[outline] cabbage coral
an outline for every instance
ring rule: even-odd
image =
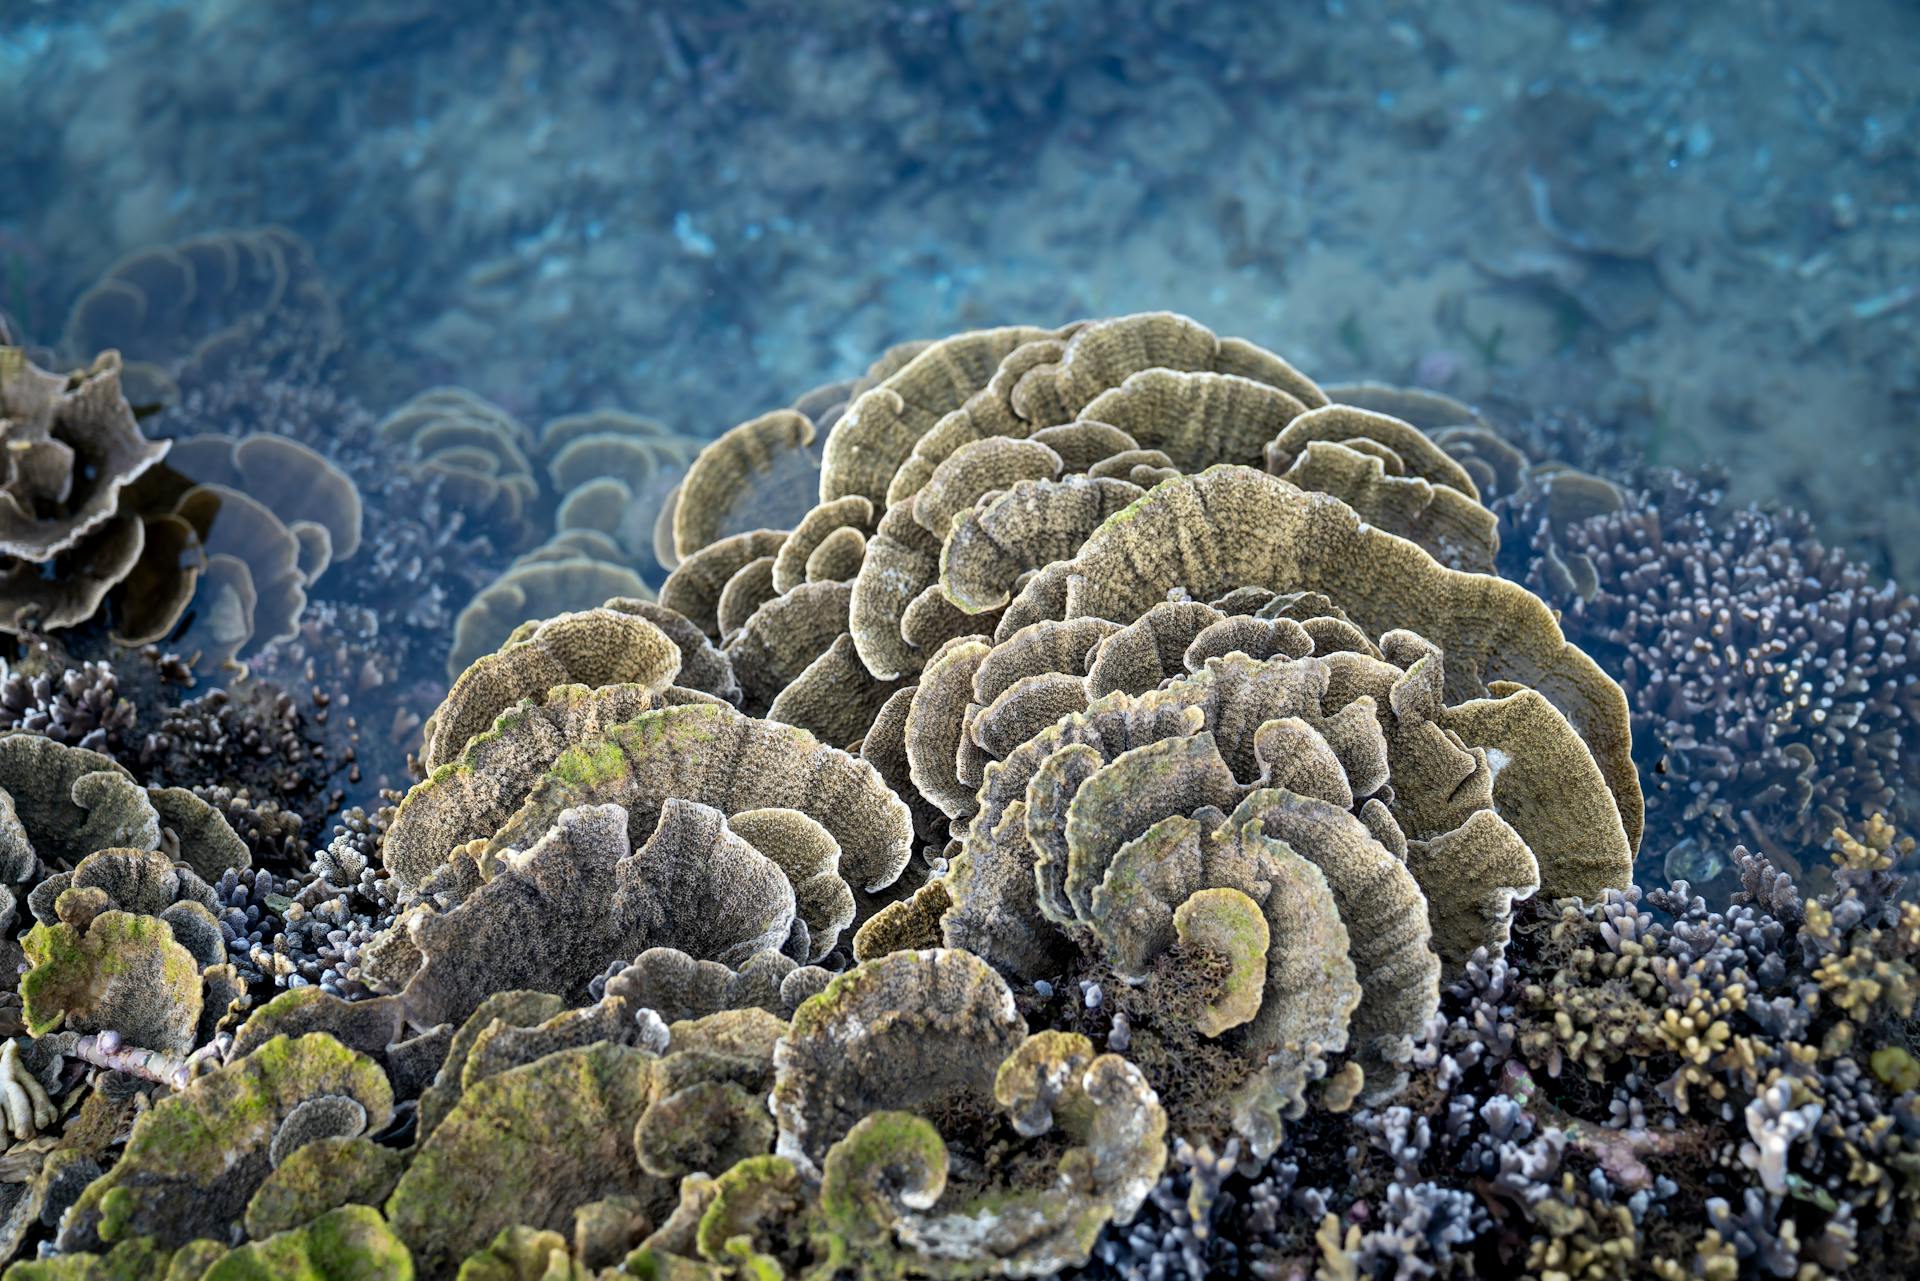
[[[1625,697],[1530,590],[1494,575],[1500,524],[1479,500],[1504,457],[1486,439],[1450,455],[1375,391],[1349,405],[1271,353],[1165,314],[979,332],[892,352],[863,377],[726,432],[692,466],[658,526],[659,602],[619,592],[594,606],[492,621],[424,732],[424,773],[373,842],[396,918],[356,953],[355,996],[295,992],[253,1012],[229,1039],[204,1017],[168,1045],[193,1083],[153,1104],[120,1162],[79,1191],[43,1177],[42,1204],[69,1204],[58,1244],[75,1258],[246,1276],[353,1248],[393,1274],[438,1277],[1036,1276],[1086,1264],[1152,1276],[1228,1262],[1217,1224],[1231,1209],[1259,1267],[1352,1276],[1526,1265],[1535,1275],[1614,1275],[1638,1258],[1664,1276],[1841,1264],[1855,1234],[1912,1203],[1914,914],[1890,897],[1901,844],[1881,825],[1844,848],[1837,895],[1804,903],[1770,865],[1742,854],[1754,903],[1722,919],[1670,894],[1671,930],[1642,913],[1629,880],[1643,820]],[[173,934],[190,970],[197,888],[141,831],[39,894],[31,1013],[57,999],[82,1018],[93,990],[62,968],[109,936]],[[590,547],[593,451],[632,453],[644,432],[562,424],[548,456],[576,497],[575,551]],[[1693,1236],[1649,1228],[1667,1169],[1727,1186]],[[443,397],[429,408],[512,444],[496,415]],[[453,466],[422,423],[401,421],[420,466]],[[164,986],[172,953],[115,981]],[[23,1085],[14,1113],[45,1115]]]

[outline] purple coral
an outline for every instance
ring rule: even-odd
[[[117,678],[111,663],[90,660],[55,672],[44,665],[31,675],[0,659],[0,726],[43,734],[64,744],[108,752],[133,730],[136,716],[133,704],[119,694]]]
[[[1800,850],[1819,847],[1842,820],[1884,811],[1898,826],[1912,827],[1920,783],[1920,602],[1819,542],[1802,512],[1716,511],[1712,492],[1671,474],[1659,500],[1644,495],[1622,512],[1590,518],[1563,531],[1535,530],[1534,554],[1543,558],[1556,537],[1559,554],[1584,556],[1595,568],[1599,588],[1589,599],[1561,598],[1566,633],[1615,673],[1628,693],[1647,792],[1649,880],[1684,874],[1703,882],[1726,865],[1710,852],[1741,842],[1764,851],[1778,866],[1793,870]],[[1548,588],[1536,560],[1535,585]]]

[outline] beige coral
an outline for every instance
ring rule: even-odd
[[[119,510],[122,491],[161,461],[168,445],[144,440],[121,388],[122,365],[117,351],[103,351],[88,368],[66,377],[36,368],[20,348],[0,347],[0,438],[7,446],[0,464],[0,627],[16,632],[29,625],[51,628],[72,626],[94,615],[108,591],[132,573],[147,540],[139,516]]]

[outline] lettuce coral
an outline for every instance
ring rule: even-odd
[[[117,351],[103,351],[88,367],[67,377],[35,367],[20,348],[0,346],[0,436],[8,447],[0,477],[0,625],[16,633],[27,627],[69,627],[94,615],[109,590],[131,573],[147,540],[139,516],[120,510],[121,492],[160,461],[168,446],[144,439],[121,389],[122,365]]]
[[[467,616],[450,693],[424,727],[421,781],[328,864],[377,888],[389,915],[343,951],[336,990],[290,992],[239,1020],[233,1007],[141,1032],[167,1067],[117,1163],[104,1143],[52,1163],[27,1206],[68,1205],[54,1245],[76,1266],[173,1266],[196,1275],[363,1274],[440,1278],[1096,1275],[1441,1274],[1603,1275],[1629,1245],[1669,1275],[1843,1257],[1847,1235],[1911,1199],[1911,1037],[1915,920],[1887,895],[1902,847],[1877,825],[1847,847],[1839,897],[1807,900],[1746,854],[1755,906],[1718,918],[1676,893],[1657,900],[1677,923],[1655,925],[1630,882],[1643,819],[1625,696],[1528,588],[1497,576],[1502,520],[1482,499],[1520,473],[1479,425],[1451,420],[1453,453],[1422,428],[1449,408],[1319,386],[1276,355],[1167,314],[979,332],[895,350],[867,373],[728,431],[697,459],[651,529],[666,578],[657,603],[585,566],[635,569],[640,489],[602,485],[607,463],[658,490],[672,464],[663,431],[608,413],[557,420],[537,439],[491,405],[437,391],[389,421],[392,442],[524,525],[560,492],[563,529]],[[66,1060],[112,1066],[139,1019],[94,1007],[178,987],[220,1001],[198,915],[246,893],[169,850],[220,844],[119,773],[51,755],[58,785],[22,784],[0,836],[35,919],[24,1010],[35,1038],[11,1060],[58,1100]],[[1652,1228],[1667,1169],[1714,1189],[1712,1238]],[[47,1126],[21,1084],[22,1125]]]

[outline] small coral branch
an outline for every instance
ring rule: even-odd
[[[183,1089],[191,1079],[195,1063],[218,1053],[218,1041],[200,1047],[184,1058],[125,1044],[119,1033],[109,1030],[81,1037],[68,1052],[68,1056],[102,1068],[118,1071],[174,1089]]]
[[[1653,1186],[1653,1176],[1641,1157],[1668,1154],[1677,1144],[1677,1135],[1636,1126],[1617,1129],[1585,1124],[1549,1104],[1528,1069],[1518,1060],[1510,1060],[1503,1069],[1507,1093],[1516,1103],[1535,1112],[1539,1121],[1562,1131],[1570,1144],[1600,1163],[1606,1174],[1625,1189],[1636,1190]]]
[[[30,1139],[57,1118],[58,1111],[47,1092],[19,1058],[19,1041],[10,1038],[0,1052],[0,1106],[8,1131],[17,1142]]]

